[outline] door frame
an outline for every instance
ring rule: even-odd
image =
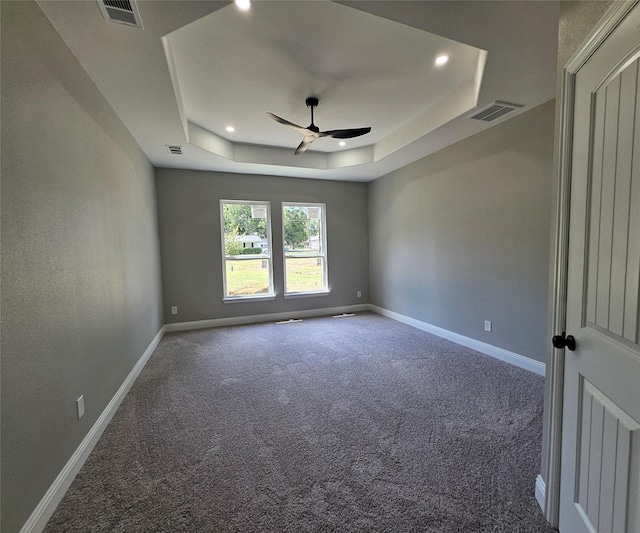
[[[553,261],[551,325],[553,335],[560,335],[565,331],[567,303],[568,257],[573,137],[573,124],[575,85],[577,73],[598,48],[636,5],[640,0],[615,1],[579,48],[564,66],[562,71],[558,126],[556,135],[557,171],[558,176],[555,194],[555,219]],[[543,445],[546,452],[545,470],[543,474],[544,492],[544,503],[543,512],[546,519],[553,527],[558,527],[560,506],[560,484],[565,354],[563,350],[551,349],[546,369],[547,394],[544,420],[547,430]]]

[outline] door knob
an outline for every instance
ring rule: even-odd
[[[566,348],[571,351],[574,351],[576,348],[576,343],[575,338],[571,335],[565,336],[565,332],[563,332],[562,335],[557,335],[553,336],[552,341],[553,346],[557,349],[561,349]]]

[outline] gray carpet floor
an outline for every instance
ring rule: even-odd
[[[554,532],[546,524],[534,498],[535,479],[540,467],[543,385],[541,377],[370,312],[346,318],[317,318],[284,325],[270,323],[166,334],[47,525],[46,532],[367,532]]]

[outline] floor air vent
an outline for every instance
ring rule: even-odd
[[[524,107],[523,105],[503,102],[499,101],[495,101],[495,102],[481,109],[466,117],[468,119],[476,120],[486,122],[491,122],[511,112]]]
[[[142,29],[142,24],[137,6],[134,0],[97,0],[97,2],[103,15],[107,20],[118,23],[130,26],[134,26]]]
[[[169,152],[173,155],[183,155],[183,151],[182,146],[176,145],[166,145],[167,148]]]

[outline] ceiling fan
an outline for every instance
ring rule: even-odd
[[[293,129],[305,137],[295,151],[295,155],[305,152],[312,142],[317,139],[323,137],[331,137],[339,139],[345,139],[352,138],[364,135],[371,131],[371,127],[347,129],[332,130],[321,132],[318,127],[314,125],[314,108],[318,106],[318,98],[314,97],[308,97],[305,102],[307,106],[311,108],[311,124],[306,128],[299,126],[267,111],[267,115],[274,120]]]

